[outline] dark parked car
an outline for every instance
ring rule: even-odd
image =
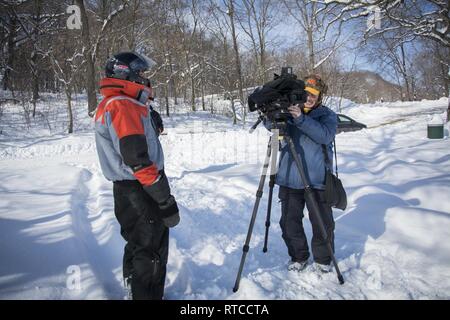
[[[368,127],[364,124],[360,123],[345,115],[341,114],[337,114],[338,120],[337,133],[352,131],[355,131],[363,129]]]

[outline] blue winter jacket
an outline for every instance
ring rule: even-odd
[[[330,161],[331,169],[333,160],[332,143],[336,135],[337,123],[337,114],[325,106],[320,106],[306,114],[302,114],[297,118],[288,121],[287,131],[293,141],[297,153],[302,161],[308,178],[312,187],[318,189],[324,189],[325,171],[325,160],[321,145],[325,143]],[[303,189],[304,185],[301,179],[293,158],[289,151],[289,146],[282,140],[278,172],[277,170],[276,184],[295,189]],[[271,123],[265,122],[266,129],[271,129]]]

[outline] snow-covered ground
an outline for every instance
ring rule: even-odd
[[[310,268],[299,274],[286,271],[288,257],[278,224],[280,213],[278,202],[274,202],[268,252],[262,253],[267,192],[262,199],[239,291],[232,292],[247,231],[269,133],[261,127],[251,135],[241,126],[232,126],[229,119],[204,112],[180,114],[164,119],[168,134],[161,137],[166,157],[166,170],[181,211],[182,221],[171,233],[170,251],[166,284],[166,299],[450,299],[450,162],[448,128],[444,140],[426,139],[427,121],[444,115],[447,100],[359,105],[346,102],[342,112],[368,125],[368,129],[337,135],[339,172],[350,196],[346,212],[336,210],[336,257],[347,283],[339,285],[334,273],[320,276]],[[113,211],[112,184],[103,178],[97,159],[91,120],[86,115],[86,100],[80,97],[75,103],[75,134],[65,135],[65,102],[60,98],[49,95],[38,107],[39,115],[26,126],[19,106],[4,105],[0,118],[0,299],[122,299],[124,295],[121,278],[123,241]],[[307,236],[311,238],[311,227],[305,222]],[[81,277],[80,287],[76,283],[77,275]]]

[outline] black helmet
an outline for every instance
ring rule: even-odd
[[[106,65],[105,70],[106,77],[120,79],[130,81],[144,85],[150,87],[150,82],[147,78],[143,77],[141,73],[146,71],[150,69],[156,63],[151,59],[143,54],[139,54],[132,52],[122,52],[115,55],[107,61]]]

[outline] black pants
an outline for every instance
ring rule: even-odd
[[[282,236],[288,248],[288,253],[293,261],[301,262],[306,260],[310,257],[307,239],[304,230],[302,220],[304,216],[303,211],[306,203],[309,212],[309,216],[312,226],[313,234],[311,244],[314,261],[320,264],[331,264],[331,257],[328,250],[326,241],[322,235],[316,217],[310,210],[311,204],[305,200],[304,190],[293,189],[281,186],[280,185],[279,196],[281,203],[282,215],[280,220],[280,224],[282,231]],[[326,204],[324,198],[324,191],[315,189],[314,193],[326,231],[331,242],[334,251],[334,229],[335,225],[331,207]]]
[[[119,181],[114,183],[114,187],[113,191],[114,197],[115,215],[121,227],[121,234],[127,242],[124,250],[123,267],[123,272],[124,278],[132,276],[131,287],[133,299],[162,299],[164,294],[164,287],[166,272],[166,266],[168,257],[169,229],[163,225],[160,221],[154,218],[156,209],[158,210],[156,203],[152,200],[144,190],[138,181]]]

